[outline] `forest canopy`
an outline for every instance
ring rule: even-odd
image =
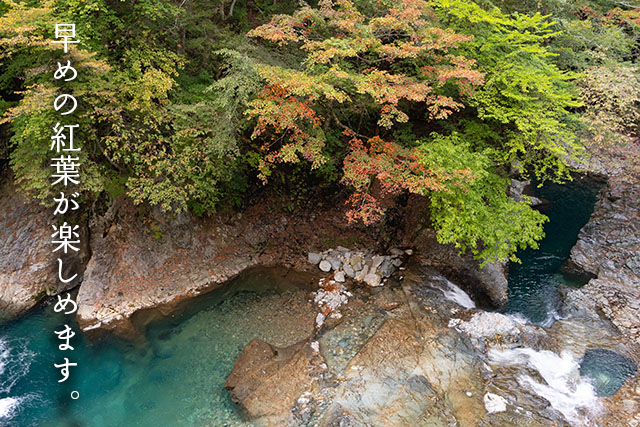
[[[80,76],[69,87],[82,102],[73,119],[82,145],[82,194],[95,205],[123,195],[141,206],[159,206],[170,213],[186,210],[205,216],[229,206],[240,206],[248,195],[287,187],[287,198],[304,197],[308,188],[346,192],[350,209],[346,220],[370,225],[384,220],[389,201],[411,193],[428,199],[429,211],[424,214],[435,228],[440,242],[453,244],[484,261],[514,259],[517,249],[538,246],[546,217],[524,201],[507,197],[510,178],[533,178],[537,182],[570,180],[572,168],[595,155],[622,180],[638,180],[640,105],[640,5],[631,0],[525,1],[495,0],[324,0],[306,3],[289,0],[143,0],[0,0],[0,158],[24,194],[46,204],[57,190],[49,181],[50,134],[55,121],[51,102],[60,85],[50,77],[63,53],[52,45],[53,22],[74,22],[81,42],[70,54]]]

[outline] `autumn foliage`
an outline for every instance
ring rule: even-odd
[[[463,98],[471,94],[475,86],[483,83],[483,75],[474,68],[474,61],[453,53],[454,49],[473,38],[438,26],[427,2],[420,0],[397,1],[372,13],[364,14],[349,0],[323,0],[316,9],[306,6],[292,15],[278,15],[270,22],[251,31],[250,35],[281,46],[290,45],[305,54],[299,68],[260,65],[257,69],[267,86],[251,104],[247,114],[258,121],[252,136],[260,139],[265,158],[260,165],[261,178],[266,181],[272,167],[279,162],[298,162],[301,158],[311,162],[312,168],[318,168],[325,161],[323,150],[326,140],[325,130],[330,127],[342,128],[350,150],[344,160],[344,182],[354,188],[350,218],[370,223],[380,218],[382,210],[367,192],[373,179],[379,180],[383,189],[391,193],[406,190],[420,194],[443,190],[448,175],[464,171],[429,171],[419,161],[414,149],[381,138],[397,124],[408,122],[411,111],[421,111],[424,121],[444,119],[464,107]],[[352,119],[370,124],[379,131],[366,137],[358,135],[359,128],[351,124]]]

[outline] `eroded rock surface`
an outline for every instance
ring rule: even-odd
[[[601,192],[592,217],[579,234],[578,241],[571,251],[570,261],[574,266],[595,276],[582,288],[568,291],[568,299],[575,305],[587,311],[602,313],[608,318],[626,335],[636,343],[640,343],[640,280],[640,185],[619,185],[614,188],[608,187]]]
[[[225,387],[248,418],[256,420],[262,425],[284,425],[293,423],[293,416],[290,409],[297,404],[304,404],[305,396],[318,389],[315,382],[322,377],[326,367],[322,358],[308,341],[301,342],[286,348],[277,348],[255,338],[246,347],[234,365],[234,369],[225,383]]]
[[[54,219],[51,211],[36,204],[27,202],[23,197],[16,193],[14,186],[9,180],[3,179],[0,194],[0,263],[0,318],[5,319],[12,318],[28,310],[44,297],[62,292],[75,286],[81,281],[83,265],[87,257],[86,246],[79,253],[69,252],[68,256],[60,255],[63,261],[65,279],[78,273],[76,280],[64,286],[58,279],[58,253],[53,252],[52,238]]]
[[[423,228],[414,238],[416,247],[424,259],[424,263],[443,273],[449,278],[466,288],[477,294],[483,293],[495,307],[502,307],[507,303],[508,299],[507,265],[503,263],[489,263],[483,267],[469,255],[460,255],[459,250],[452,245],[443,245],[437,242],[435,231],[431,228]]]
[[[78,295],[78,322],[85,331],[97,328],[106,329],[127,330],[131,328],[130,318],[136,312],[149,308],[170,309],[179,301],[214,289],[247,268],[256,265],[282,265],[303,270],[310,267],[305,261],[305,248],[322,245],[322,241],[327,239],[327,231],[349,237],[359,232],[347,229],[342,212],[331,208],[323,213],[317,207],[313,213],[297,212],[295,216],[272,210],[265,212],[267,203],[255,206],[240,214],[222,214],[209,218],[198,218],[185,214],[167,218],[157,211],[143,217],[126,202],[119,206],[115,205],[92,224],[92,257],[87,266],[85,276]],[[323,221],[315,219],[321,212]]]
[[[234,398],[244,408],[251,407],[250,420],[260,425],[331,426],[387,425],[400,426],[482,426],[615,425],[623,420],[638,417],[637,405],[633,403],[640,390],[636,390],[637,375],[629,379],[617,397],[600,399],[594,393],[587,379],[580,377],[577,364],[587,349],[597,345],[633,356],[635,347],[630,348],[601,321],[559,321],[548,330],[502,314],[486,312],[457,304],[458,298],[447,298],[439,289],[444,278],[429,268],[411,262],[402,281],[391,280],[389,286],[372,288],[346,281],[352,295],[342,308],[340,320],[326,325],[317,336],[278,355],[276,349],[263,342],[250,342],[237,364],[229,380]],[[276,393],[266,393],[276,380],[281,384]],[[261,390],[262,403],[255,403],[256,390]],[[319,357],[316,364],[309,362],[312,357]]]

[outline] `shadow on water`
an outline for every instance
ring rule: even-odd
[[[509,301],[503,311],[509,313],[519,313],[535,324],[549,326],[555,321],[560,300],[557,288],[559,284],[578,286],[585,284],[585,278],[575,274],[570,274],[562,271],[572,248],[576,242],[579,231],[588,221],[593,212],[597,194],[604,184],[591,178],[577,177],[572,182],[562,185],[550,183],[535,190],[535,196],[549,201],[541,210],[550,219],[545,225],[545,236],[537,250],[529,249],[517,253],[522,263],[511,263],[509,270]]]

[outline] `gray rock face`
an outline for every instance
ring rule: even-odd
[[[528,197],[529,204],[532,206],[537,206],[543,204],[542,200],[539,199],[529,194],[530,190],[531,183],[529,180],[525,181],[520,181],[515,179],[511,179],[511,184],[508,191],[509,196],[517,202],[525,200],[524,195]]]
[[[484,293],[496,307],[502,307],[508,300],[508,284],[506,270],[506,264],[498,263],[489,263],[483,267],[469,255],[460,255],[454,245],[443,245],[437,242],[435,231],[431,228],[423,228],[414,238],[415,244],[425,264],[443,273],[451,280],[467,289]]]
[[[640,198],[640,185],[621,185],[614,188],[607,187],[600,193],[593,215],[580,232],[577,243],[571,250],[570,259],[572,266],[596,276],[582,288],[569,290],[569,300],[579,305],[581,309],[588,311],[599,311],[609,318],[618,328],[636,342],[640,343],[640,251]]]
[[[87,256],[86,244],[88,239],[85,232],[81,234],[81,241],[86,245],[77,253],[72,251],[66,256],[60,251],[53,253],[52,237],[54,220],[53,212],[36,204],[26,202],[24,198],[17,194],[12,183],[4,178],[0,192],[0,312],[3,320],[9,319],[21,314],[35,305],[39,300],[48,295],[54,295],[76,286],[81,280]],[[64,286],[58,279],[58,256],[63,260],[63,275],[66,279],[78,273],[78,277],[72,282]]]

